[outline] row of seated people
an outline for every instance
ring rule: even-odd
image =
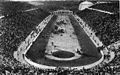
[[[36,7],[26,2],[14,2],[10,1],[4,2],[4,1],[0,3],[1,11],[2,14],[4,15],[8,15],[9,13],[9,15],[16,12],[24,11],[30,9],[34,8]]]
[[[38,10],[35,10],[27,12],[15,12],[15,15],[11,15],[11,14],[4,17],[5,18],[0,19],[1,26],[0,27],[0,31],[3,32],[1,36],[0,37],[0,61],[3,61],[1,62],[0,62],[0,66],[3,66],[1,67],[0,68],[0,74],[2,69],[3,68],[9,67],[7,69],[13,68],[19,65],[23,65],[18,62],[13,56],[14,51],[16,51],[21,42],[25,40],[28,35],[29,35],[32,30],[35,30],[37,25],[44,19],[49,15],[51,14],[49,13],[46,12],[46,13],[37,9]]]
[[[120,40],[120,34],[118,33],[120,33],[119,18],[119,13],[115,14],[112,15],[96,11],[87,9],[84,9],[86,10],[79,12],[81,11],[77,12],[77,15],[83,19],[92,29],[95,33],[98,38],[99,36],[99,38],[103,43],[103,44],[107,46],[119,40]]]
[[[105,3],[96,4],[90,7],[91,8],[99,9],[105,11],[111,12],[114,13],[118,13],[119,11],[119,2],[117,1],[111,1],[113,2]]]
[[[15,62],[18,63],[15,67],[11,67],[8,65],[0,65],[1,67],[0,71],[2,75],[3,74],[7,74],[5,73],[9,74],[7,73],[11,74],[26,75],[35,75],[33,74],[40,75],[119,75],[120,67],[120,66],[117,65],[120,65],[120,58],[119,60],[120,54],[119,55],[120,51],[120,48],[117,50],[113,50],[119,54],[114,55],[116,56],[114,60],[108,64],[104,63],[102,64],[105,65],[101,67],[100,65],[94,67],[89,69],[86,69],[84,68],[80,70],[68,68],[69,69],[65,69],[63,68],[58,66],[56,69],[44,69],[36,68],[32,66],[22,65],[24,64],[19,64],[19,62]]]

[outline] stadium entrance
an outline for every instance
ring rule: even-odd
[[[73,11],[67,10],[58,10],[51,13],[53,15],[72,15],[73,13]]]

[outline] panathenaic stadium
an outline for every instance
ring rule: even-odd
[[[10,1],[0,2],[0,29],[1,33],[0,34],[1,38],[0,57],[0,74],[5,75],[11,74],[12,75],[119,75],[120,73],[120,58],[119,60],[120,54],[120,35],[119,12],[119,1],[101,1],[103,2],[97,1],[42,1],[31,1],[27,2],[15,1],[16,2]]]

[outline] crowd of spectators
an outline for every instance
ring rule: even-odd
[[[25,10],[16,11],[12,12],[12,15],[10,10],[9,8],[9,10],[5,9],[5,6],[2,6],[4,7],[2,8],[6,10],[2,10],[5,14],[2,15],[6,16],[1,19],[0,20],[0,29],[1,33],[0,40],[0,73],[4,72],[6,70],[10,72],[14,69],[20,68],[21,67],[25,65],[23,65],[14,58],[13,55],[14,51],[16,51],[21,42],[25,40],[28,35],[29,35],[32,30],[35,30],[36,26],[45,18],[51,13],[46,12],[41,9],[37,9],[32,11],[26,12],[23,11]],[[18,3],[14,4],[13,5],[17,6],[16,4],[17,4],[21,5]],[[12,1],[11,3],[11,7],[13,10],[12,6]],[[16,9],[14,8],[14,10],[20,10],[16,8]]]
[[[70,10],[74,12],[79,9],[78,8],[79,4],[83,1],[78,2],[76,1],[58,1],[60,2],[56,1],[46,1],[48,2],[43,2],[45,6],[43,7],[41,7],[41,8],[51,12],[55,11],[59,9],[60,10],[61,9]]]
[[[84,11],[78,12],[77,11],[77,15],[83,19],[92,29],[95,33],[103,43],[103,44],[107,46],[119,40],[120,40],[120,34],[118,33],[120,33],[119,18],[119,13],[115,14],[112,14],[112,15],[97,11],[93,10],[85,9]]]
[[[114,13],[118,13],[119,11],[119,2],[117,1],[111,1],[113,2],[105,3],[100,3],[99,5],[99,3],[92,6],[90,8],[100,9],[101,10],[110,12]]]
[[[28,2],[15,2],[10,1],[6,2],[1,2],[0,5],[1,9],[0,7],[1,11],[0,13],[5,16],[10,15],[16,14],[14,13],[17,12],[24,11],[28,9],[34,8],[36,7],[32,5],[27,3]]]

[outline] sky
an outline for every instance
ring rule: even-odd
[[[65,0],[7,0],[10,1],[67,1]]]

